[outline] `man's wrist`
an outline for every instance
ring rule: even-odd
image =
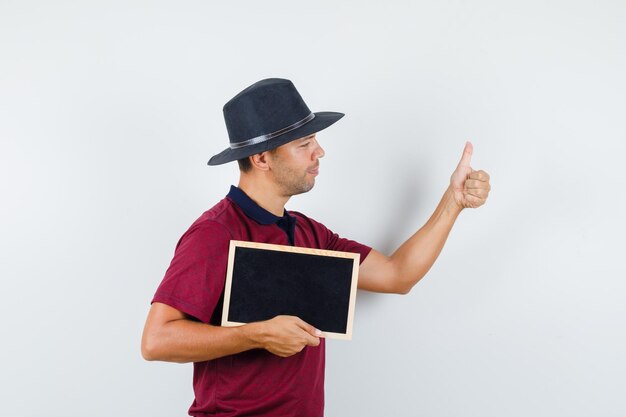
[[[447,189],[444,195],[444,206],[446,211],[456,216],[461,212],[464,208],[461,203],[458,202],[456,196],[456,192],[451,184]]]
[[[262,322],[256,322],[252,323],[246,324],[237,328],[241,333],[246,342],[250,347],[251,349],[260,348],[264,348],[263,340],[264,338],[264,333],[263,329]]]

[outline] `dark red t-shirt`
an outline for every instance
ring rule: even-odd
[[[305,347],[302,352],[287,358],[278,357],[261,348],[204,362],[194,363],[193,383],[195,399],[189,411],[191,416],[292,416],[315,417],[323,416],[324,396],[325,343],[323,339],[318,347]],[[230,240],[238,240],[290,245],[288,234],[279,226],[281,219],[259,207],[240,190],[233,187],[229,195],[195,221],[179,241],[172,261],[152,301],[166,304],[203,322],[219,326],[221,320],[222,302]],[[360,253],[362,262],[372,249],[351,240],[341,238],[321,224],[297,212],[289,212],[286,216],[290,221],[295,246]]]

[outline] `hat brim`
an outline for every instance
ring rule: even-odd
[[[210,158],[207,165],[219,165],[240,159],[276,148],[297,139],[307,136],[322,130],[333,124],[344,116],[344,113],[334,112],[316,112],[315,117],[309,122],[294,130],[261,143],[237,149],[228,148]]]

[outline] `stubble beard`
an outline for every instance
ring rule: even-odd
[[[308,173],[306,171],[302,174],[293,169],[285,168],[275,173],[275,182],[279,185],[282,195],[289,197],[307,192],[312,189],[315,183],[315,179],[307,180]]]

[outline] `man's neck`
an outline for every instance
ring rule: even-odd
[[[283,217],[286,204],[290,197],[280,195],[272,184],[262,184],[252,179],[241,175],[238,187],[250,198],[261,207],[279,217]]]

